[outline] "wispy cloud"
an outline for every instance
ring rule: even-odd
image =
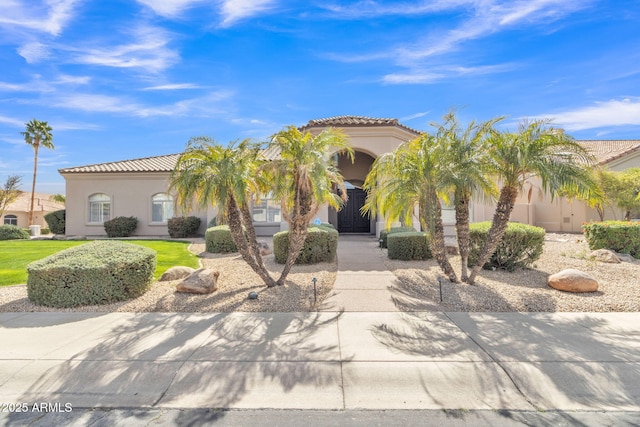
[[[168,47],[170,40],[168,33],[160,28],[144,25],[140,25],[132,30],[131,35],[133,39],[132,43],[84,49],[72,48],[67,48],[70,52],[75,52],[71,61],[77,63],[122,68],[138,68],[153,72],[161,71],[176,63],[179,59],[178,52]]]
[[[24,58],[26,62],[31,64],[39,62],[49,57],[51,52],[49,47],[39,42],[32,42],[20,46],[17,50],[18,54]]]
[[[552,117],[557,124],[570,131],[575,131],[608,127],[633,125],[640,126],[640,98],[627,98],[619,100],[612,100],[601,102],[597,102],[593,105],[571,110],[541,115],[538,117]]]
[[[0,115],[0,123],[4,123],[13,126],[20,127],[24,127],[26,122],[22,120],[17,119]]]
[[[136,0],[140,3],[150,8],[158,15],[168,18],[174,18],[179,16],[186,10],[192,7],[194,4],[203,2],[203,0]]]
[[[60,34],[65,26],[74,17],[74,11],[78,9],[78,5],[84,0],[23,0],[4,0],[0,5],[0,25],[7,26],[16,26],[47,33],[56,36]]]
[[[223,27],[229,27],[241,20],[265,12],[274,8],[277,0],[223,0],[221,4],[221,8],[220,12],[223,18],[221,25]]]
[[[186,83],[178,83],[174,84],[170,84],[160,85],[148,87],[143,88],[142,90],[147,91],[169,91],[173,90],[194,89],[199,89],[202,87],[196,84]]]
[[[428,111],[424,112],[420,112],[407,116],[400,118],[399,120],[402,122],[410,121],[415,119],[423,117],[429,114],[430,112],[431,111]]]
[[[497,64],[499,65],[476,66],[472,67],[458,66],[436,67],[432,70],[414,70],[403,73],[394,73],[386,75],[381,80],[387,84],[430,84],[447,78],[451,78],[467,76],[473,76],[497,73],[509,71],[515,68],[516,64]]]

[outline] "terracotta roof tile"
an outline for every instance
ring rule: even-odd
[[[68,173],[111,173],[134,172],[172,172],[180,155],[181,154],[170,154],[166,155],[127,160],[95,164],[91,165],[67,168],[58,170],[61,174]]]
[[[34,195],[34,211],[39,212],[47,212],[65,209],[65,205],[51,200],[52,195],[36,192]],[[31,200],[31,192],[23,192],[15,201],[7,205],[6,212],[29,212]]]
[[[375,118],[363,116],[335,116],[327,118],[311,120],[305,125],[299,128],[303,131],[313,127],[367,127],[390,126],[395,126],[406,130],[419,136],[421,132],[418,131],[402,124],[395,118]]]
[[[598,164],[604,164],[608,163],[633,152],[640,150],[640,140],[577,140],[575,141],[584,147],[596,157]]]

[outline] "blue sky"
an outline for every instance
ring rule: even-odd
[[[425,130],[453,107],[463,121],[484,120],[505,114],[504,127],[513,129],[522,118],[547,117],[578,139],[640,139],[640,4],[635,0],[442,0],[419,1],[159,0],[0,0],[0,183],[11,173],[23,176],[23,189],[30,189],[33,153],[20,134],[31,118],[50,122],[56,148],[39,152],[38,192],[64,193],[64,179],[57,173],[58,168],[180,152],[191,136],[208,135],[222,143],[249,137],[263,140],[287,125],[338,115],[358,115],[396,118],[414,129]]]

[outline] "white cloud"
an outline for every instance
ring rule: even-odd
[[[164,70],[178,61],[178,52],[168,47],[170,39],[167,33],[160,28],[142,25],[134,29],[131,35],[133,39],[132,43],[81,50],[77,48],[67,48],[71,52],[79,52],[72,58],[72,62],[94,65],[122,68],[140,68],[152,72]]]
[[[423,117],[429,114],[430,112],[431,111],[428,111],[424,112],[420,112],[407,116],[400,118],[399,120],[402,122],[410,121],[415,119]]]
[[[228,27],[241,20],[262,13],[271,9],[275,6],[276,0],[223,0],[221,6],[221,15],[223,16],[222,27]]]
[[[179,17],[186,9],[191,8],[194,4],[204,1],[202,0],[136,0],[140,3],[152,9],[157,14],[164,17],[169,18]]]
[[[596,102],[594,105],[566,111],[538,116],[541,117],[553,117],[555,123],[569,131],[575,131],[616,126],[626,126],[631,125],[640,126],[640,98],[627,98],[620,100],[612,100],[601,102]]]
[[[49,57],[50,55],[50,51],[49,47],[41,43],[37,42],[31,42],[33,43],[28,43],[21,46],[17,49],[18,54],[24,58],[26,62],[31,64],[39,62]]]
[[[91,76],[78,76],[64,75],[60,75],[53,83],[60,84],[65,84],[82,85],[89,84],[91,80]]]
[[[499,65],[476,66],[472,67],[458,66],[435,67],[430,71],[415,70],[405,73],[396,73],[385,75],[382,80],[386,84],[430,84],[448,78],[467,76],[472,76],[504,72],[512,69],[516,66],[513,64],[497,64]]]
[[[73,18],[75,11],[82,0],[46,0],[42,1],[32,0],[3,0],[0,6],[0,25],[21,27],[36,31],[45,32],[55,36],[59,35],[68,22]]]
[[[198,89],[202,87],[194,84],[186,83],[178,83],[176,84],[170,84],[160,85],[143,88],[142,90],[147,91],[152,91],[156,90],[163,91],[173,90],[194,89]]]
[[[26,121],[20,120],[14,118],[3,116],[0,115],[0,123],[3,123],[14,126],[24,128]]]

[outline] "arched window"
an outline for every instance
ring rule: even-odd
[[[152,197],[152,222],[157,223],[166,223],[169,219],[173,217],[174,211],[174,201],[172,196],[165,193],[158,193]]]
[[[13,225],[17,226],[17,216],[15,215],[5,215],[4,220],[4,224],[7,225]]]
[[[110,220],[111,214],[111,197],[106,194],[100,193],[90,195],[89,200],[89,223],[103,223],[106,221]]]

